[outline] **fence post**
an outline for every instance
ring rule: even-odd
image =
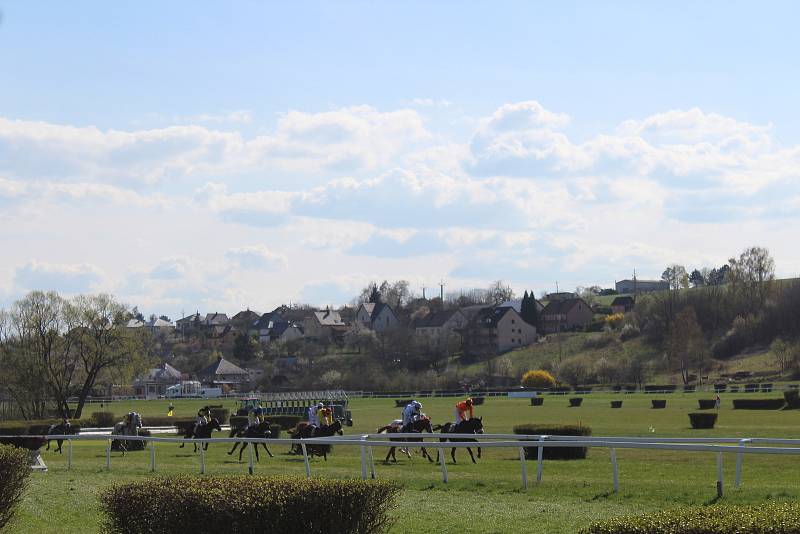
[[[540,483],[542,479],[543,463],[543,446],[540,445],[537,449],[537,483]],[[539,440],[542,444],[545,440],[545,436],[540,436]]]
[[[372,479],[376,479],[376,472],[374,460],[373,448],[371,445],[368,449],[369,460],[370,464],[371,476]]]
[[[309,460],[306,445],[301,439],[301,443],[300,443],[304,459],[305,466],[307,478],[311,478],[311,472]]]
[[[525,451],[524,447],[520,447],[519,452],[521,465],[522,479],[523,488],[526,490],[528,489],[528,485],[527,470],[526,464]]]
[[[150,445],[150,468],[151,472],[155,472],[156,467],[155,460],[155,444],[156,443],[151,440]]]
[[[111,439],[107,440],[106,455],[106,470],[110,470],[111,463],[110,465],[111,442]]]
[[[360,446],[361,466],[361,476],[362,480],[366,480],[367,476],[366,453],[366,448],[363,444]],[[363,442],[365,442],[367,438],[367,435],[362,435],[360,439]]]
[[[200,474],[205,474],[205,455],[204,446],[203,448],[204,443],[200,442]]]
[[[740,487],[741,483],[742,465],[743,457],[743,453],[739,452],[736,457],[735,483],[736,488]],[[747,439],[743,439],[739,441],[739,446],[745,447],[748,441]]]
[[[446,483],[448,482],[448,475],[446,466],[445,461],[445,455],[444,451],[447,449],[443,448],[438,448],[439,452],[440,462],[442,474],[443,482]]]
[[[617,458],[616,453],[616,449],[612,447],[610,450],[611,459],[613,471],[613,490],[615,494],[619,491],[618,470]]]
[[[249,462],[248,471],[250,475],[254,474],[254,445],[252,442],[248,442],[248,450]]]
[[[72,440],[68,438],[68,456],[67,469],[70,470],[72,466],[73,448]]]
[[[717,455],[717,497],[723,497],[723,457],[721,451]]]

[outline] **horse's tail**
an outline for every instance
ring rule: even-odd
[[[442,430],[440,429],[444,428],[444,425],[435,425],[431,427],[434,432],[437,431]]]
[[[376,433],[380,434],[383,433],[387,432],[391,427],[393,425],[387,425],[377,429]]]

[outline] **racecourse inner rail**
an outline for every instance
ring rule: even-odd
[[[27,436],[67,441],[67,469],[71,469],[73,461],[72,441],[106,441],[106,468],[111,470],[111,441],[117,439],[149,442],[150,472],[156,472],[156,454],[155,443],[247,443],[249,454],[248,473],[253,474],[255,469],[253,449],[256,444],[275,445],[299,445],[303,454],[306,476],[312,476],[308,447],[315,445],[353,446],[360,448],[361,479],[377,478],[373,451],[375,447],[397,447],[443,449],[472,447],[517,449],[519,453],[522,487],[527,490],[529,486],[525,448],[537,448],[537,462],[536,482],[541,483],[543,474],[543,449],[550,447],[585,447],[609,449],[612,472],[613,492],[619,492],[617,449],[634,449],[716,453],[717,473],[716,487],[718,496],[723,496],[723,453],[736,453],[735,486],[739,487],[742,482],[742,467],[744,454],[800,455],[800,439],[754,438],[682,438],[562,436],[554,435],[478,434],[392,433],[298,439],[292,438],[222,438],[190,439],[146,436],[94,435],[65,435]],[[443,483],[448,483],[448,473],[444,454],[440,454],[440,466]],[[199,473],[204,474],[206,470],[205,450],[199,446]],[[410,438],[436,441],[399,441],[398,438]],[[470,441],[458,441],[438,442],[443,437]],[[0,436],[18,438],[25,436]]]

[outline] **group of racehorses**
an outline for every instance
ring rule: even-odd
[[[433,433],[438,431],[442,434],[483,434],[483,418],[472,418],[456,423],[448,423],[433,426],[430,418],[423,414],[404,426],[394,423],[377,429],[377,433]],[[292,439],[324,438],[343,434],[341,421],[337,421],[325,426],[316,426],[306,422],[301,422],[288,432]],[[230,438],[249,438],[266,439],[271,437],[270,422],[265,420],[256,425],[243,428],[231,427]],[[211,439],[212,431],[222,431],[220,421],[213,416],[206,425],[188,427],[184,434],[184,440]],[[325,460],[332,447],[328,444],[321,444],[307,443],[306,452],[311,456],[322,456]],[[48,435],[73,433],[68,422],[51,426]],[[235,442],[228,455],[232,455],[239,447],[239,462],[245,449],[244,442]],[[450,441],[457,442],[477,442],[477,439],[440,437],[440,442]],[[410,443],[422,443],[424,438],[406,437],[392,440]],[[397,463],[395,454],[396,448],[391,446],[384,461],[388,463],[390,458]],[[420,445],[422,456],[432,462],[434,461],[423,445]],[[295,453],[301,450],[301,445],[294,445],[289,453]],[[270,457],[274,457],[263,441],[261,445]],[[477,463],[472,450],[467,447],[472,462]],[[61,453],[62,440],[57,440],[57,452]],[[255,456],[259,461],[258,442],[254,447]],[[456,463],[455,448],[451,448],[452,461]],[[201,445],[204,451],[208,449],[209,441]],[[477,446],[477,457],[481,458],[481,448]],[[401,450],[410,458],[410,449]],[[142,424],[138,422],[131,425],[137,429]],[[193,441],[195,453],[197,451],[197,443]],[[436,462],[440,461],[438,450]],[[51,446],[48,440],[47,450]],[[115,433],[122,434],[115,428]],[[181,443],[180,448],[184,447],[185,443]],[[123,456],[126,450],[122,447]]]
[[[482,417],[467,419],[457,423],[448,422],[442,425],[432,425],[431,419],[423,414],[404,426],[394,423],[378,428],[377,433],[432,433],[439,431],[443,434],[483,434],[483,429]],[[442,437],[439,442],[477,442],[477,439],[467,438]],[[390,458],[397,463],[395,453],[396,447],[390,447],[384,462],[388,463]],[[395,438],[391,441],[416,442],[423,442],[423,438],[408,437],[404,438]],[[422,456],[432,462],[434,461],[424,446],[420,446]],[[455,447],[451,447],[451,460],[456,464]],[[467,447],[468,452],[473,463],[477,463],[471,448]],[[410,450],[406,448],[401,450],[410,458]],[[481,458],[481,448],[477,446],[477,457]],[[441,450],[438,450],[436,462],[440,461]]]

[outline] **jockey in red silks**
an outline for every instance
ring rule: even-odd
[[[471,398],[467,398],[466,400],[456,403],[455,408],[455,423],[458,424],[465,420],[473,418],[474,416],[473,400]],[[469,413],[469,417],[466,417],[468,411]]]

